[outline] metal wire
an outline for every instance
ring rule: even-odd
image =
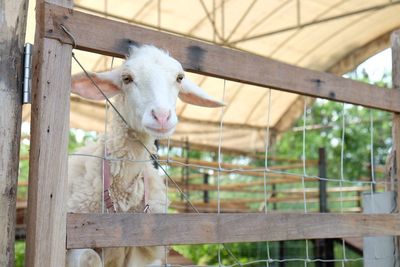
[[[169,139],[168,142],[168,153],[167,160],[160,160],[153,157],[151,152],[141,140],[137,140],[149,154],[152,159],[146,160],[140,160],[118,159],[108,158],[107,154],[102,157],[76,153],[68,155],[73,156],[85,156],[103,159],[119,161],[123,160],[135,162],[149,162],[154,161],[160,169],[168,178],[166,182],[168,191],[168,180],[172,182],[179,192],[195,212],[200,213],[175,181],[169,175],[161,163],[166,163],[168,169],[168,164],[173,163],[183,166],[200,168],[218,171],[218,215],[221,211],[220,202],[220,177],[222,172],[233,173],[250,172],[263,172],[265,201],[264,200],[265,210],[267,214],[266,178],[267,174],[281,174],[295,176],[301,178],[303,189],[304,213],[308,213],[307,206],[305,178],[312,178],[317,180],[334,181],[339,182],[341,189],[344,182],[359,184],[367,184],[371,185],[371,192],[373,184],[385,184],[390,182],[384,181],[380,182],[375,180],[373,162],[374,158],[373,149],[374,151],[373,136],[373,120],[372,111],[370,117],[371,121],[370,125],[371,139],[371,173],[372,181],[370,182],[345,179],[344,174],[344,156],[345,120],[345,107],[343,104],[342,119],[341,152],[340,173],[340,179],[321,177],[306,174],[306,130],[307,108],[306,100],[304,103],[303,128],[303,150],[302,154],[303,174],[276,170],[272,170],[268,167],[269,121],[271,101],[271,90],[269,93],[268,122],[266,139],[265,160],[265,164],[264,168],[244,169],[239,168],[235,169],[222,168],[222,158],[221,154],[223,121],[223,111],[221,112],[220,129],[220,136],[218,148],[218,167],[210,167],[194,164],[189,164],[169,159]],[[315,262],[341,262],[343,266],[345,262],[362,261],[364,258],[348,259],[346,255],[346,249],[344,240],[342,245],[343,251],[343,259],[310,259],[308,252],[308,240],[305,240],[306,244],[306,259],[300,259],[295,258],[289,259],[273,259],[270,257],[269,244],[267,241],[267,260],[258,260],[241,263],[232,252],[225,244],[221,244],[235,263],[228,266],[245,266],[264,262],[267,266],[271,263],[276,262],[285,262],[296,261],[303,262],[306,267],[308,263]],[[104,97],[107,103],[116,113],[129,129],[130,127],[128,123],[121,114],[103,92],[73,54],[73,58],[81,68],[85,74]],[[343,212],[343,190],[340,190],[340,198],[341,212]],[[220,246],[218,246],[218,265],[222,267],[220,251]],[[225,97],[225,91],[226,81],[224,81],[224,87],[223,100]],[[183,266],[181,265],[168,265],[171,266]],[[189,265],[193,267],[198,265]]]
[[[345,107],[345,103],[343,103],[342,108],[342,126],[341,143],[341,147],[340,168],[340,174],[341,178],[339,183],[340,189],[340,212],[343,213],[343,192],[342,188],[344,179],[344,156],[345,136],[346,124]],[[346,252],[346,246],[345,241],[346,240],[342,239],[342,252],[343,256],[342,267],[344,267],[344,262],[347,261]]]
[[[196,213],[200,213],[187,196],[175,181],[166,171],[160,163],[160,162],[151,152],[143,142],[139,139],[135,140],[140,143],[142,146],[147,152],[151,158],[163,172],[174,185],[179,192],[187,202],[190,206]],[[105,98],[106,102],[110,104],[110,105],[125,124],[128,128],[131,128],[127,121],[125,119],[122,115],[112,103],[106,95],[97,84],[78,60],[73,53],[72,56],[77,63],[85,74],[90,80],[92,83],[103,96]],[[241,264],[225,244],[221,244],[223,245],[223,247],[239,266],[241,266]]]
[[[264,162],[265,170],[263,174],[264,190],[264,211],[266,215],[268,212],[268,205],[267,184],[267,180],[268,162],[270,135],[270,123],[271,103],[271,89],[268,89],[268,96],[267,125],[265,141],[265,158]],[[269,242],[267,240],[266,244],[267,252],[267,257],[266,266],[269,267],[269,263],[271,259],[270,254],[269,246]]]
[[[304,209],[304,213],[308,213],[307,206],[306,188],[305,183],[305,178],[303,177],[307,176],[306,167],[306,130],[307,110],[307,97],[304,97],[303,118],[303,128],[302,135],[303,139],[302,146],[302,152],[303,170],[302,181],[303,195]],[[309,245],[308,240],[305,240],[305,249],[306,259],[304,262],[304,266],[307,267],[307,263],[308,263],[310,259],[309,256]]]

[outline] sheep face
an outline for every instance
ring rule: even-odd
[[[121,111],[131,128],[139,132],[148,134],[156,138],[165,138],[172,134],[178,121],[176,113],[176,102],[178,97],[185,102],[192,104],[209,107],[218,107],[223,105],[222,103],[213,99],[202,90],[184,76],[184,72],[180,63],[163,51],[153,46],[132,47],[130,50],[130,55],[121,67],[115,69],[110,71],[96,74],[91,74],[92,78],[107,96],[111,97],[117,94],[123,94],[123,107],[116,107]],[[87,77],[80,75],[73,77],[72,84],[72,92],[89,99],[95,100],[103,99],[103,96],[99,91]]]
[[[125,95],[126,105],[130,106],[126,115],[138,131],[147,133],[157,138],[161,138],[172,134],[178,121],[175,110],[176,104],[184,74],[183,69],[180,63],[160,50],[150,46],[132,49],[131,55],[125,63],[121,71],[122,89]]]

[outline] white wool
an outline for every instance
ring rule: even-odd
[[[108,96],[114,96],[114,104],[127,122],[129,126],[114,112],[112,118],[107,137],[102,136],[97,143],[88,144],[75,153],[90,156],[70,156],[69,161],[68,188],[68,200],[67,204],[68,212],[95,213],[102,213],[102,193],[103,189],[102,170],[102,158],[104,154],[104,147],[107,147],[108,158],[112,159],[110,165],[112,180],[111,189],[111,197],[117,212],[143,212],[144,206],[144,192],[148,191],[149,212],[154,213],[164,213],[167,207],[166,190],[164,178],[160,176],[150,160],[150,156],[143,146],[143,144],[155,154],[154,142],[156,138],[164,138],[172,134],[178,120],[175,112],[177,96],[188,103],[211,107],[215,107],[223,105],[218,101],[214,100],[199,88],[189,81],[184,82],[177,78],[183,75],[183,69],[179,62],[172,58],[167,53],[152,46],[143,46],[139,48],[131,48],[131,55],[122,66],[111,71],[98,74],[92,76]],[[104,249],[104,267],[141,267],[152,263],[164,257],[164,247],[146,247],[130,248],[110,248]],[[70,250],[67,255],[67,267],[85,267],[89,266],[98,267],[98,259],[93,260],[94,251],[90,249],[78,250]],[[93,100],[100,100],[101,96],[90,80],[83,76],[75,76],[72,85],[72,92]],[[146,175],[148,189],[146,191],[145,187],[142,174]]]
[[[144,185],[141,173],[145,173],[148,185],[148,202],[151,213],[161,213],[165,211],[166,197],[166,190],[164,180],[158,173],[151,161],[137,163],[132,161],[145,161],[150,159],[150,155],[137,140],[138,136],[143,142],[147,141],[146,146],[155,152],[154,145],[150,143],[153,139],[141,136],[132,130],[128,130],[122,122],[115,115],[111,127],[112,131],[106,141],[102,136],[97,143],[89,144],[75,153],[103,157],[104,153],[104,142],[106,142],[109,159],[121,159],[110,161],[112,181],[111,189],[114,205],[118,212],[143,212]],[[94,157],[78,156],[71,156],[69,160],[68,200],[67,204],[68,212],[102,212],[102,159]],[[105,249],[105,266],[144,266],[151,263],[155,260],[163,258],[164,248],[153,247],[151,248],[121,248]]]

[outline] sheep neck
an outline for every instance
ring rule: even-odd
[[[125,124],[119,119],[113,119],[113,122],[110,127],[112,130],[107,141],[108,152],[114,155],[118,158],[123,157],[124,155],[128,156],[133,159],[138,160],[142,160],[149,159],[150,155],[144,146],[152,153],[156,153],[155,149],[154,144],[155,139],[150,136],[146,134],[140,133],[131,128],[127,128]]]
[[[150,162],[143,163],[143,161],[149,160],[150,156],[147,149],[152,153],[156,153],[154,142],[154,138],[146,134],[140,133],[131,128],[128,128],[122,120],[116,115],[112,117],[109,134],[105,136],[106,150],[107,155],[114,159],[121,159],[121,161],[113,161],[109,162],[110,173],[105,184],[110,184],[111,196],[107,192],[103,199],[111,198],[118,210],[127,211],[133,209],[142,209],[142,203],[133,202],[128,205],[124,199],[119,199],[118,196],[131,193],[140,194],[140,189],[138,192],[138,183],[144,183],[143,192],[145,203],[146,199],[148,187],[146,185],[146,175]],[[112,204],[106,202],[106,205],[112,207]],[[146,150],[144,146],[148,147]]]
[[[116,156],[124,154],[134,154],[134,159],[139,160],[146,160],[150,158],[149,152],[144,148],[146,147],[152,154],[156,153],[155,145],[154,147],[155,138],[146,133],[140,132],[132,128],[127,126],[125,122],[120,118],[116,112],[113,112],[111,122],[109,129],[111,129],[110,134],[111,147],[114,148],[113,151],[109,151],[113,154],[116,154]],[[115,97],[115,106],[119,107],[119,111],[124,118],[128,120],[128,113],[126,109],[125,111],[126,101],[124,95],[119,95]]]

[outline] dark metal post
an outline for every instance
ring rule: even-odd
[[[203,199],[204,203],[209,203],[209,192],[208,190],[204,190],[203,193]],[[208,185],[209,183],[209,175],[208,173],[204,173],[203,182],[204,185]]]
[[[283,241],[279,241],[278,244],[279,255],[279,259],[283,260],[285,257],[285,242]],[[274,182],[272,185],[272,190],[271,197],[273,200],[276,196],[276,185]],[[273,210],[277,210],[277,202],[273,202],[272,208]],[[285,267],[285,263],[286,262],[283,261],[279,262],[279,267]],[[266,206],[265,208],[267,208]]]
[[[324,213],[328,212],[327,199],[327,191],[326,180],[324,179],[320,179],[319,182],[319,212]],[[326,156],[325,149],[323,148],[319,148],[319,153],[318,170],[318,174],[320,178],[326,178]]]
[[[184,169],[184,175],[185,187],[184,191],[186,195],[187,199],[186,200],[186,209],[188,212],[189,208],[189,203],[188,203],[190,195],[189,188],[189,168],[188,163],[189,165],[189,160],[190,148],[188,139],[186,139],[185,142],[185,146],[186,154],[185,161],[186,165]]]
[[[276,196],[276,185],[274,182],[272,185],[272,192],[271,196],[273,200]],[[273,210],[277,210],[277,202],[274,202],[273,205]]]
[[[334,246],[333,239],[319,239],[315,241],[315,257],[319,259],[330,260],[334,259]],[[325,213],[329,212],[327,201],[327,184],[325,179],[319,179],[319,210],[321,213]],[[318,174],[320,178],[327,178],[327,171],[326,152],[325,148],[319,148]],[[322,267],[333,267],[335,262],[317,262],[315,266]]]

